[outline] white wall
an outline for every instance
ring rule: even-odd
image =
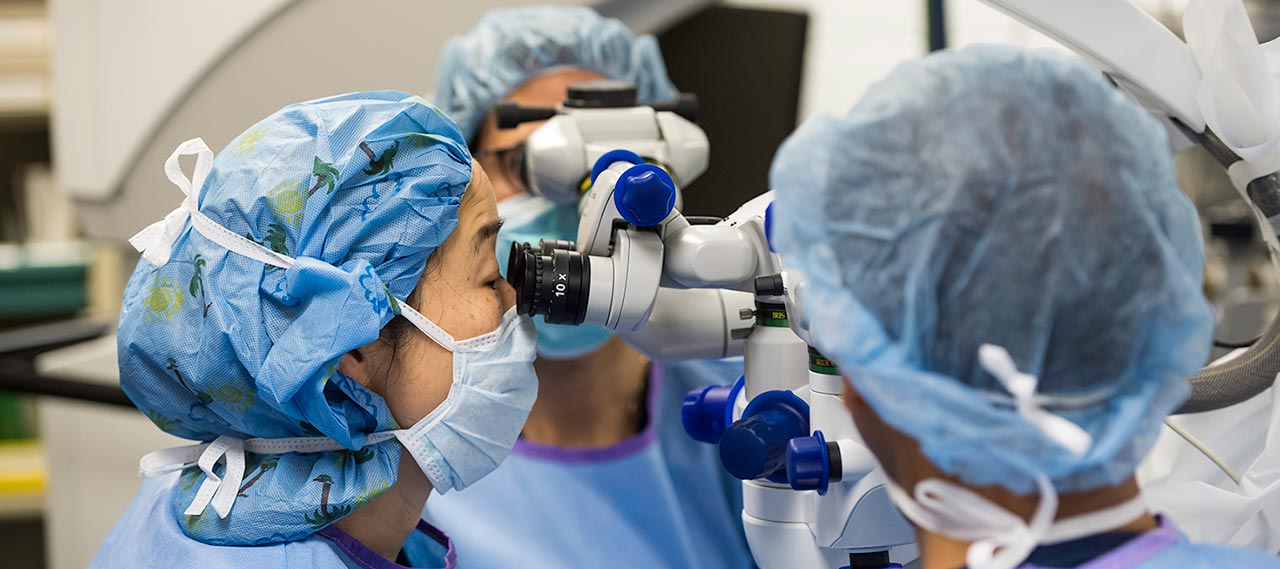
[[[924,54],[927,50],[925,0],[726,0],[726,5],[800,11],[807,11],[811,16],[800,108],[800,119],[821,113],[844,114],[870,85],[885,75],[898,63]],[[948,44],[957,47],[973,43],[1005,43],[1033,48],[1046,47],[1061,49],[1054,41],[976,0],[946,0]],[[1142,0],[1137,3],[1154,13],[1179,13],[1188,0]]]

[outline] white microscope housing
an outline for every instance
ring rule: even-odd
[[[562,324],[594,323],[617,331],[630,345],[651,358],[661,360],[744,356],[745,375],[735,385],[710,387],[689,393],[682,410],[686,429],[696,440],[719,445],[722,464],[744,483],[743,526],[755,560],[764,569],[788,567],[891,567],[890,560],[909,561],[915,557],[913,531],[888,500],[883,477],[840,401],[842,380],[831,364],[810,349],[797,331],[807,336],[807,328],[787,317],[795,303],[788,291],[803,291],[797,276],[787,275],[769,245],[771,192],[755,198],[719,223],[705,224],[684,217],[676,206],[678,191],[673,176],[632,151],[614,150],[603,153],[591,171],[588,194],[581,200],[578,240],[513,245],[508,276],[517,291],[519,311]]]
[[[547,120],[525,141],[524,164],[526,181],[533,192],[557,203],[575,203],[588,189],[593,167],[602,155],[614,149],[625,148],[642,157],[647,162],[661,166],[682,186],[691,183],[707,169],[710,145],[705,134],[695,123],[697,103],[695,96],[686,93],[675,100],[653,105],[639,105],[635,85],[617,81],[592,81],[570,85],[567,99],[555,108],[524,107],[511,103],[500,104],[495,111],[499,128],[513,128],[524,122]]]

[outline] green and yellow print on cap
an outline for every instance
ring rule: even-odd
[[[422,150],[441,142],[442,138],[436,135],[421,133],[413,133],[406,136],[402,139],[405,143],[406,147],[413,150]]]
[[[233,143],[234,147],[228,153],[235,157],[240,157],[252,151],[258,142],[263,140],[268,130],[264,128],[259,128],[248,131],[244,133]]]
[[[272,187],[267,194],[268,203],[276,219],[281,223],[296,229],[300,228],[304,215],[304,208],[308,197],[307,190],[303,188],[303,184],[295,180],[284,180]]]
[[[157,276],[150,287],[144,303],[147,309],[146,320],[149,325],[160,321],[169,322],[176,313],[182,309],[184,298],[184,292],[182,288],[176,285],[167,277]]]
[[[148,412],[147,417],[160,429],[164,432],[173,434],[173,426],[182,422],[180,419],[169,419],[163,414],[153,409]]]
[[[331,163],[323,161],[318,157],[314,157],[312,174],[316,179],[315,184],[307,191],[307,198],[314,194],[322,187],[327,187],[327,194],[332,194],[334,190],[337,179],[340,175],[340,171]]]
[[[228,377],[217,381],[207,392],[212,401],[230,410],[243,414],[252,404],[254,400],[252,391],[244,380],[237,377]]]

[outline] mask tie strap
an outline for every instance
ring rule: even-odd
[[[891,497],[905,515],[921,527],[952,538],[972,542],[965,561],[972,569],[1014,569],[1051,533],[1058,505],[1058,496],[1048,475],[1038,474],[1035,478],[1040,498],[1029,522],[963,486],[942,479],[928,479],[916,485],[913,498],[894,484],[888,485]],[[978,359],[982,368],[996,378],[1014,398],[1016,413],[1048,438],[1077,456],[1084,455],[1092,444],[1091,436],[1078,425],[1043,408],[1036,399],[1038,377],[1018,371],[1010,354],[1002,347],[986,344],[979,348]]]
[[[1008,531],[974,541],[967,552],[966,562],[969,567],[975,569],[1013,569],[1019,566],[1043,540],[1052,527],[1058,504],[1058,496],[1050,480],[1045,475],[1037,475],[1036,481],[1040,497],[1036,508],[1029,523],[1025,522],[1019,517],[982,498],[987,508],[996,509],[1016,518],[1017,522]]]

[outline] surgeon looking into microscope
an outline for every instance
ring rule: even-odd
[[[1187,378],[1207,360],[1214,317],[1202,293],[1203,247],[1195,210],[1176,184],[1164,128],[1096,70],[1063,55],[988,45],[939,53],[902,65],[870,90],[846,117],[809,120],[782,146],[772,168],[778,253],[806,282],[799,299],[818,349],[838,364],[845,378],[845,401],[862,436],[887,474],[893,502],[916,527],[924,569],[1042,567],[1141,568],[1280,567],[1280,561],[1264,552],[1189,543],[1173,524],[1144,505],[1133,471],[1154,442],[1161,423],[1189,394]]]
[[[322,567],[345,568],[455,567],[455,552],[446,534],[420,521],[421,505],[431,493],[461,492],[489,473],[508,453],[537,394],[533,322],[516,315],[514,291],[501,278],[491,251],[500,221],[487,176],[474,162],[456,125],[419,97],[392,91],[347,94],[290,105],[253,125],[215,157],[200,138],[184,142],[167,160],[163,170],[186,197],[179,208],[130,240],[143,253],[124,293],[118,336],[121,385],[132,401],[161,430],[202,444],[159,450],[141,459],[142,486],[97,553],[90,567]],[[197,157],[189,178],[180,157]]]
[[[509,459],[473,491],[437,497],[428,503],[423,517],[450,532],[463,567],[662,567],[737,568],[754,566],[742,535],[740,483],[722,469],[714,446],[696,443],[683,433],[679,415],[683,395],[693,387],[734,382],[741,373],[740,362],[651,363],[601,326],[550,326],[537,317],[539,397]],[[655,38],[635,35],[620,21],[605,18],[586,8],[536,7],[490,11],[468,34],[453,39],[443,49],[436,93],[431,99],[458,123],[480,164],[491,174],[503,224],[497,249],[502,262],[513,241],[537,243],[541,238],[575,240],[579,215],[574,204],[557,205],[529,193],[520,174],[523,141],[543,123],[528,123],[511,130],[498,129],[492,110],[501,101],[545,107],[562,103],[571,84],[605,78],[635,83],[641,104],[672,100],[678,92],[669,79]]]

